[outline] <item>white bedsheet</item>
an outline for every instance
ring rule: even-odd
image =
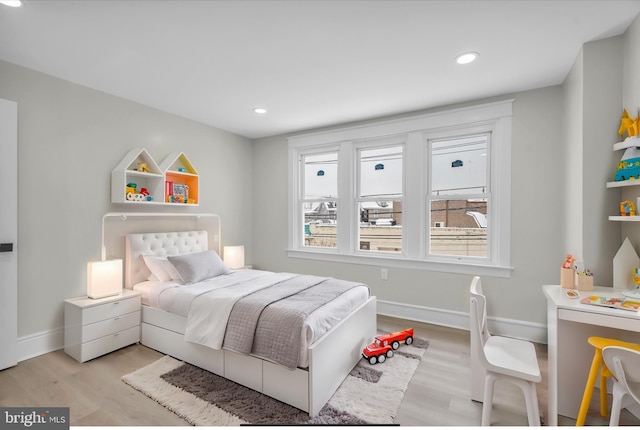
[[[145,281],[135,285],[133,289],[135,291],[141,293],[141,300],[143,305],[149,305],[149,298],[150,292],[155,285],[162,284],[162,281]]]
[[[187,328],[185,332],[185,340],[207,345],[215,349],[221,348],[228,317],[235,302],[247,294],[265,287],[275,282],[285,280],[297,275],[289,273],[277,273],[255,270],[242,270],[215,277],[195,284],[185,285],[174,282],[147,281],[136,285],[134,289],[143,293],[143,301],[149,306],[161,309],[187,318]],[[325,333],[369,298],[369,288],[363,285],[349,290],[336,299],[322,306],[308,316],[301,332],[301,346],[299,367],[308,367],[308,347]],[[192,303],[195,310],[211,305],[215,308],[215,312],[200,311],[191,315]],[[208,326],[207,331],[199,329],[204,325]]]

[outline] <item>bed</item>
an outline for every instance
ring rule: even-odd
[[[197,265],[197,256],[218,257],[220,244],[216,240],[211,248],[207,231],[170,232],[127,234],[125,242],[125,287],[141,292],[143,297],[141,343],[149,347],[234,381],[305,411],[312,417],[317,414],[360,359],[362,349],[374,337],[376,329],[376,300],[364,285],[343,281],[285,273],[275,273],[251,269],[218,273],[215,264]],[[321,295],[333,294],[337,299],[314,305],[304,297],[294,305],[307,307],[302,323],[296,315],[288,325],[296,326],[296,333],[281,334],[279,316],[259,326],[254,326],[253,315],[270,313],[246,299],[274,290],[278,294],[286,295],[292,288],[314,297],[310,291],[322,291]],[[150,270],[156,263],[168,259],[189,276],[188,282],[177,283]],[[236,333],[246,330],[245,324],[264,334],[262,338],[255,337],[253,350],[246,351],[246,341]],[[270,345],[272,345],[256,352],[256,345]],[[217,306],[213,312],[203,306]],[[269,289],[263,287],[271,283],[275,286]],[[275,348],[274,343],[284,347]]]

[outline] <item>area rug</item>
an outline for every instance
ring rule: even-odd
[[[305,412],[194,366],[166,356],[132,373],[122,377],[123,381],[173,412],[193,425],[211,426],[251,424],[258,425],[296,425],[313,424],[346,425],[392,424],[410,381],[428,346],[428,341],[415,339],[412,345],[401,345],[393,357],[382,363],[371,365],[362,358],[317,416],[312,419]]]

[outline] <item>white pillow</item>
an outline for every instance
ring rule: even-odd
[[[168,258],[178,272],[184,283],[189,284],[194,283],[217,276],[230,273],[230,269],[225,264],[215,251],[210,250],[206,251],[182,255],[170,256]]]
[[[144,255],[143,260],[152,273],[148,280],[156,280],[150,278],[154,277],[161,282],[167,282],[172,280],[182,282],[182,279],[179,273],[171,262],[164,256],[152,256]]]

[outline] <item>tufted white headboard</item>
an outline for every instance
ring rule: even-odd
[[[183,232],[168,232],[152,233],[130,234],[126,235],[125,246],[125,288],[131,289],[134,285],[147,279],[151,273],[142,259],[142,255],[165,256],[183,254],[204,251],[208,250],[208,238],[207,231],[185,231]]]

